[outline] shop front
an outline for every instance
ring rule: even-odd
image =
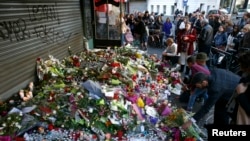
[[[72,53],[75,53],[83,50],[83,38],[84,34],[82,12],[79,0],[21,0],[17,1],[13,0],[0,0],[0,7],[1,11],[0,16],[0,65],[0,74],[1,78],[0,83],[1,88],[0,91],[0,101],[3,101],[15,94],[22,88],[26,86],[31,81],[35,81],[35,75],[36,70],[35,65],[35,60],[42,58],[47,58],[50,56],[61,59],[68,55],[69,46]]]
[[[121,46],[121,26],[124,21],[123,17],[125,12],[125,5],[123,0],[93,0],[93,10],[94,14],[93,29],[93,33],[94,41],[93,39],[94,47],[95,48],[105,48],[108,46],[114,47],[115,46]]]

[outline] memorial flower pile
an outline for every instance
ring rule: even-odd
[[[165,129],[166,132],[172,134],[174,130],[174,138],[176,138],[178,140],[187,140],[185,139],[194,140],[201,140],[201,137],[199,133],[200,132],[199,128],[198,130],[196,125],[194,125],[190,126],[187,130],[183,130],[180,128],[184,123],[188,121],[188,119],[193,115],[184,110],[185,109],[180,108],[172,107],[171,112],[169,115],[162,119],[162,123],[163,123],[162,127],[164,128],[168,128],[168,130]]]
[[[175,72],[170,72],[161,73],[157,71],[156,62],[150,57],[142,52],[124,48],[116,48],[113,50],[107,50],[87,51],[76,54],[72,54],[61,61],[51,56],[46,60],[42,58],[37,58],[37,74],[39,81],[32,90],[33,97],[20,103],[22,104],[15,107],[21,115],[26,116],[25,121],[19,115],[14,118],[21,118],[15,120],[16,129],[10,132],[5,128],[11,115],[6,113],[1,120],[1,129],[0,136],[5,135],[12,135],[21,136],[28,140],[52,139],[71,140],[131,140],[135,139],[148,140],[170,140],[174,138],[182,140],[192,137],[198,140],[199,136],[196,132],[196,128],[181,133],[180,138],[177,136],[177,132],[171,132],[175,129],[179,131],[178,127],[184,122],[189,115],[182,109],[172,107],[170,98],[172,91],[169,86],[179,89],[178,84],[179,73]]]
[[[1,126],[0,131],[0,135],[14,135],[21,127],[21,122],[23,117],[22,113],[9,113],[9,114],[3,117],[0,117],[0,124]]]

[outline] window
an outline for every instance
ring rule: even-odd
[[[210,9],[210,5],[207,6],[207,11],[211,10]]]
[[[250,9],[250,4],[248,4],[247,7],[247,9]]]
[[[157,13],[160,14],[160,5],[157,5]]]
[[[154,5],[151,5],[151,12],[154,12]]]
[[[204,9],[204,3],[200,3],[200,11],[203,11]]]
[[[185,8],[185,12],[187,12],[187,14],[189,10],[189,6],[188,4]]]
[[[173,4],[171,7],[171,14],[174,15],[175,13],[175,6]]]
[[[163,14],[166,14],[167,6],[165,4],[163,7]]]
[[[83,14],[84,18],[83,17],[84,21],[84,29],[85,37],[88,39],[94,38],[93,37],[92,25],[92,21],[91,12],[92,12],[90,7],[91,7],[90,1],[84,1],[84,10],[85,8],[84,12],[84,16]]]
[[[120,7],[114,6],[112,5],[107,8],[110,11],[95,11],[96,15],[95,20],[95,28],[96,26],[95,33],[96,39],[107,40],[120,40],[121,23],[122,23],[120,16],[121,16]],[[108,6],[107,4],[104,6]]]

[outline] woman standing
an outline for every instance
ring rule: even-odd
[[[249,65],[250,57],[250,51],[248,51],[244,53],[239,57],[239,64],[240,64],[243,75],[237,87],[236,88],[236,94],[237,92],[236,100],[238,103],[238,108],[237,113],[236,124],[241,125],[250,125],[250,104],[249,106],[250,98],[250,86],[249,88],[250,82],[250,63]]]
[[[225,32],[225,27],[221,25],[218,30],[214,37],[214,46],[219,49],[225,50],[227,48],[225,48],[227,44],[227,32]]]
[[[185,30],[181,32],[179,32],[177,37],[178,51],[180,54],[180,60],[181,68],[180,72],[183,72],[184,70],[185,65],[186,67],[186,69],[185,74],[188,75],[189,73],[189,69],[187,65],[186,66],[186,61],[188,56],[193,55],[194,51],[194,42],[195,42],[197,38],[196,29],[192,28],[191,26],[191,22],[186,22],[185,25]]]
[[[164,21],[163,23],[162,16],[161,15],[157,16],[155,21],[154,24],[155,30],[159,30],[155,32],[159,35],[157,35],[160,41],[160,46],[163,46],[163,34],[164,36],[163,31],[163,27]]]
[[[244,125],[250,125],[250,104],[249,106],[250,98],[250,86],[249,88],[250,80],[250,63],[249,65],[250,57],[250,51],[248,51],[241,54],[238,61],[242,70],[243,74],[236,88],[236,90],[234,94],[232,96],[230,100],[227,105],[227,111],[232,119],[231,124]]]
[[[163,25],[163,31],[165,34],[165,39],[166,39],[170,36],[172,27],[172,24],[169,17],[167,17],[166,20]]]
[[[230,49],[233,50],[231,49],[238,50],[239,43],[239,39],[238,36],[240,31],[240,27],[236,25],[233,27],[233,29],[232,33],[229,34],[227,38],[227,43],[226,50]]]
[[[129,27],[131,31],[133,36],[135,36],[134,33],[135,23],[135,19],[134,14],[130,14],[128,19],[127,20],[127,24]]]
[[[244,52],[245,49],[243,48],[247,48],[250,49],[250,24],[246,24],[242,29],[243,34],[244,34],[242,38],[242,41],[240,43],[238,52],[240,53]]]

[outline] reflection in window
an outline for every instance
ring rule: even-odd
[[[111,3],[113,1],[105,1],[110,3],[102,3],[100,1],[96,1],[98,2],[94,3],[99,5],[95,5],[96,14],[95,17],[96,32],[95,34],[97,39],[101,39],[116,40],[120,40],[121,26],[120,13],[120,5],[116,3]]]
[[[110,40],[119,40],[120,38],[120,29],[121,31],[120,24],[121,26],[120,21],[121,21],[120,18],[120,9],[116,7],[112,6],[110,10],[109,8],[108,21],[109,25],[109,29],[108,32],[109,36],[108,36]]]
[[[107,39],[108,35],[107,37],[107,21],[106,12],[104,12],[96,11],[96,38],[103,39]]]

